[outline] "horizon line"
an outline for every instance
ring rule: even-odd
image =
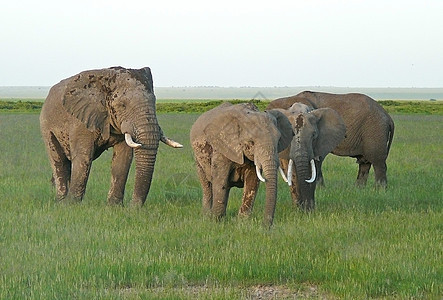
[[[355,89],[361,88],[364,89],[443,89],[443,86],[439,87],[419,87],[411,86],[413,87],[399,86],[346,86],[324,85],[310,85],[288,86],[228,86],[206,85],[197,85],[193,86],[191,85],[189,86],[153,86],[156,88],[240,88],[271,88],[269,89],[276,88],[304,88],[308,87],[317,88],[332,88]],[[0,85],[0,88],[49,88],[54,85]]]

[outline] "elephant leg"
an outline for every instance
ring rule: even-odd
[[[196,163],[197,167],[197,172],[202,188],[203,197],[202,200],[202,208],[203,214],[207,215],[210,214],[212,207],[213,201],[212,186],[211,182],[207,179],[207,176],[202,166],[201,166],[199,161],[197,159]]]
[[[53,174],[52,179],[53,183],[56,188],[56,199],[61,202],[66,196],[68,192],[69,185],[71,174],[71,163],[68,159],[64,153],[62,148],[56,138],[51,134],[49,138],[45,139],[45,143],[47,150]]]
[[[373,165],[375,176],[375,183],[376,187],[386,188],[387,186],[387,175],[386,177],[387,170],[387,166],[385,161],[381,161],[379,162],[374,162]]]
[[[70,187],[68,197],[70,198],[67,200],[74,202],[80,202],[83,198],[86,188],[87,181],[89,176],[92,160],[85,157],[76,157],[72,163],[72,173]]]
[[[242,200],[242,204],[239,210],[239,215],[248,216],[251,214],[254,203],[259,185],[259,181],[254,168],[252,167],[246,169],[244,175],[244,187]]]
[[[72,166],[70,187],[68,195],[69,199],[68,200],[73,202],[77,202],[81,201],[84,195],[86,188],[86,186],[89,175],[94,153],[94,140],[92,139],[85,138],[79,142],[75,143],[71,143]]]
[[[218,220],[222,217],[225,216],[228,199],[230,188],[229,183],[228,185],[229,174],[231,170],[231,161],[227,159],[227,158],[220,154],[214,154],[211,161],[212,185],[213,198],[212,213]]]
[[[359,170],[357,178],[356,183],[357,186],[362,187],[366,185],[369,174],[369,171],[371,167],[371,163],[367,161],[359,160],[357,162],[359,165]]]
[[[123,205],[124,192],[127,179],[133,156],[133,150],[127,146],[125,142],[115,144],[113,151],[113,155],[111,167],[111,183],[107,201],[109,205]]]
[[[297,180],[296,172],[293,172],[292,179],[292,184],[290,187],[291,199],[292,197],[294,207],[299,206],[300,204],[301,199],[300,198],[300,189],[299,184]]]

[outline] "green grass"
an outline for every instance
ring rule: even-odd
[[[443,194],[442,190],[443,152],[443,119],[442,115],[404,114],[393,115],[396,131],[388,163],[388,191],[374,190],[372,169],[368,186],[362,189],[353,187],[358,168],[353,159],[329,155],[324,164],[326,187],[316,191],[317,208],[313,213],[305,214],[293,208],[286,185],[280,180],[275,223],[270,231],[261,226],[264,208],[264,186],[261,186],[251,219],[240,219],[235,216],[240,204],[241,190],[232,190],[226,218],[218,223],[201,216],[201,192],[189,144],[189,129],[199,114],[160,113],[158,117],[165,134],[185,145],[184,149],[174,149],[160,145],[153,182],[146,205],[140,209],[131,208],[129,204],[134,182],[134,168],[128,180],[124,207],[107,207],[106,197],[109,186],[112,150],[105,152],[93,165],[84,201],[76,206],[54,203],[54,192],[50,183],[50,169],[39,131],[38,114],[8,114],[0,114],[0,299],[190,299],[242,299],[272,292],[281,298],[307,297],[333,299],[337,298],[354,299],[440,299],[443,295]]]
[[[264,110],[270,101],[252,100],[220,100],[210,99],[204,100],[164,99],[162,100],[157,100],[157,113],[174,113],[178,112],[183,113],[202,113],[219,105],[224,102],[228,101],[234,104],[239,103],[251,102],[257,105],[260,110]],[[384,100],[382,101],[378,101],[389,113],[404,114],[416,113],[423,114],[432,114],[443,115],[443,101],[402,101]],[[39,112],[43,103],[44,99],[35,99],[31,101],[26,99],[12,99],[0,100],[0,112],[10,112],[14,113],[21,112]]]

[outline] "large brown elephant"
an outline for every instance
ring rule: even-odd
[[[339,144],[345,137],[346,128],[343,120],[335,110],[328,108],[314,109],[302,103],[295,103],[287,109],[276,109],[286,115],[292,126],[295,134],[289,147],[280,153],[280,164],[283,171],[288,176],[285,179],[289,185],[293,202],[303,209],[308,210],[314,209],[315,205],[316,173],[317,174],[316,164]],[[268,108],[273,106],[271,102]]]
[[[225,215],[230,189],[234,187],[244,187],[242,202],[239,213],[247,215],[251,213],[259,183],[259,179],[266,182],[266,199],[264,223],[268,226],[272,225],[276,205],[277,189],[277,176],[279,164],[278,153],[287,147],[292,140],[293,132],[288,120],[280,111],[260,112],[254,104],[241,104],[233,105],[229,103],[225,103],[201,115],[192,126],[190,136],[196,162],[197,170],[203,191],[203,213],[212,213],[217,219]]]
[[[85,71],[62,81],[51,88],[42,109],[40,116],[41,131],[51,165],[58,200],[81,201],[84,195],[92,161],[101,155],[104,150],[114,147],[111,170],[111,185],[108,195],[108,204],[122,204],[125,187],[134,149],[136,164],[135,184],[132,201],[136,205],[143,205],[150,188],[158,146],[160,140],[173,147],[183,146],[165,137],[157,121],[155,105],[156,99],[154,93],[152,76],[149,67],[137,70],[114,67],[113,68]]]
[[[347,130],[346,137],[331,153],[341,156],[348,156],[356,158],[359,165],[359,170],[356,182],[357,185],[362,186],[366,185],[370,168],[372,164],[374,168],[376,186],[387,187],[387,167],[386,162],[392,142],[394,133],[394,123],[392,119],[379,103],[367,96],[359,93],[341,94],[334,94],[318,92],[305,91],[294,96],[275,100],[279,107],[285,108],[289,107],[296,102],[302,102],[316,108],[331,108],[338,112],[344,120]],[[318,179],[319,184],[324,184],[323,176],[321,170],[321,164],[325,157],[320,160]]]

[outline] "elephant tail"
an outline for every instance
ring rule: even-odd
[[[389,118],[390,121],[388,125],[388,134],[387,149],[387,155],[389,154],[393,138],[394,134],[394,127],[395,129],[394,123],[392,119],[393,118]]]

